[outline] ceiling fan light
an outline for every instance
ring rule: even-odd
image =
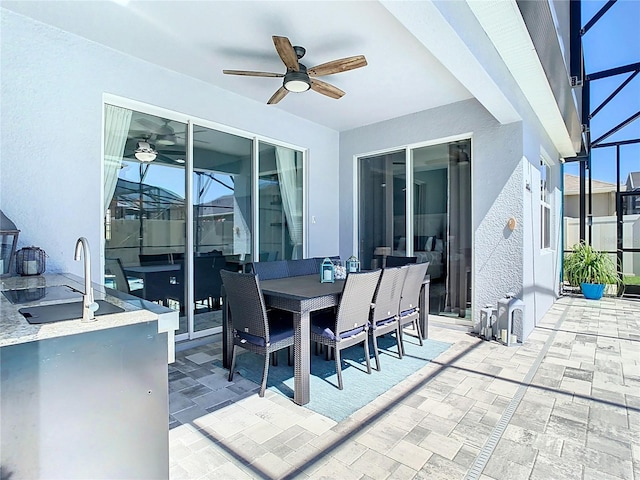
[[[309,78],[307,74],[301,71],[297,72],[289,72],[285,77],[283,85],[285,89],[291,92],[298,93],[306,91],[310,89],[310,83]]]
[[[156,159],[157,153],[151,145],[147,142],[143,141],[138,141],[138,147],[135,151],[134,154],[137,159],[142,162],[150,162]]]

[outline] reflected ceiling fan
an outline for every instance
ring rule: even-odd
[[[367,62],[363,54],[331,61],[314,67],[308,68],[298,61],[306,54],[306,49],[299,46],[292,46],[288,38],[280,36],[272,36],[276,51],[287,68],[286,74],[265,72],[237,70],[223,70],[223,74],[263,77],[283,77],[283,84],[268,101],[267,104],[276,104],[290,92],[303,92],[311,89],[319,93],[335,99],[341,98],[345,92],[330,84],[317,79],[316,77],[334,74],[347,71],[366,66]]]

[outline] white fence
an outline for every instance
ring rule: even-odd
[[[617,250],[617,216],[604,216],[602,217],[593,217],[592,224],[592,246],[598,250],[616,252]],[[627,215],[623,217],[623,244],[625,248],[640,248],[640,215]],[[575,244],[579,242],[580,221],[576,218],[570,218],[564,217],[564,249],[568,250]],[[623,273],[629,275],[640,275],[640,253],[625,253],[623,256]],[[615,254],[612,255],[615,261]]]

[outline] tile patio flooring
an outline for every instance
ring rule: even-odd
[[[522,347],[504,347],[495,342],[486,342],[459,330],[431,324],[429,338],[453,343],[452,347],[419,371],[341,423],[316,414],[269,390],[263,399],[256,394],[258,386],[236,375],[232,384],[226,381],[226,372],[211,363],[221,355],[220,342],[177,353],[177,361],[169,367],[170,391],[170,479],[294,478],[307,479],[575,479],[640,479],[640,302],[607,298],[597,302],[567,295],[558,300]]]

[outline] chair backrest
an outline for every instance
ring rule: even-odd
[[[287,263],[288,271],[288,275],[291,276],[312,275],[313,274],[319,273],[318,265],[315,259],[310,258],[308,259],[288,260]]]
[[[129,294],[130,292],[130,287],[120,259],[121,258],[105,258],[105,275],[110,275],[114,283],[115,290],[117,290]]]
[[[209,298],[220,298],[222,282],[219,272],[227,266],[226,257],[219,255],[205,255],[205,256],[194,257],[194,300],[197,301]]]
[[[424,263],[410,264],[403,267],[407,272],[402,290],[402,294],[400,304],[400,310],[401,312],[417,308],[419,304],[419,298],[420,292],[429,263],[428,261]]]
[[[226,295],[226,299],[231,313],[232,328],[237,331],[263,338],[268,342],[269,336],[266,309],[262,293],[257,275],[253,273],[248,273],[232,272],[225,269],[220,272]]]
[[[368,323],[374,294],[381,274],[381,269],[371,271],[351,273],[346,278],[336,317],[336,331],[338,334],[362,327]]]
[[[414,257],[398,256],[387,256],[385,263],[386,267],[398,267],[417,262],[417,257],[413,256]]]
[[[398,314],[399,306],[407,269],[402,267],[390,267],[383,269],[373,300],[374,306],[372,316],[372,320],[374,323],[394,317]]]
[[[280,278],[284,278],[289,276],[287,261],[275,261],[271,262],[252,262],[252,270],[262,281]]]

